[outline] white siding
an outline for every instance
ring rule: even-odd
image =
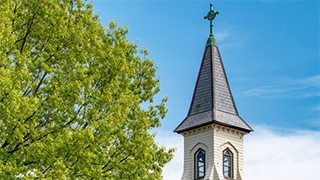
[[[238,180],[245,180],[244,174],[243,157],[243,136],[245,133],[221,126],[214,125],[216,126],[211,125],[211,126],[202,127],[195,130],[188,131],[183,133],[184,139],[184,169],[182,177],[182,180],[194,180],[194,153],[200,148],[206,151],[206,157],[205,176],[204,180],[224,180],[223,171],[223,165],[222,154],[224,149],[228,148],[232,151],[233,155],[233,179]]]
[[[244,133],[242,132],[236,131],[232,129],[223,127],[221,126],[217,126],[214,130],[214,146],[215,152],[214,156],[215,162],[215,166],[217,173],[214,180],[217,180],[224,179],[223,172],[223,151],[227,148],[229,148],[233,154],[233,179],[238,180],[245,180],[244,174],[243,155],[243,137]]]
[[[200,148],[204,150],[206,153],[205,178],[206,180],[210,176],[213,165],[213,130],[212,128],[208,128],[206,129],[200,130],[196,132],[190,132],[190,134],[185,134],[184,137],[184,170],[182,178],[182,180],[190,180],[194,179],[194,155],[196,151]]]

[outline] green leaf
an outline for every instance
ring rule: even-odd
[[[148,57],[149,50],[144,47],[139,49],[137,42],[130,42],[126,36],[129,31],[126,26],[119,26],[115,20],[110,22],[106,30],[100,22],[99,15],[93,13],[93,4],[79,0],[27,0],[15,1],[3,1],[0,7],[0,142],[0,179],[16,179],[20,177],[27,179],[43,178],[56,179],[161,179],[162,168],[173,158],[174,149],[166,149],[158,145],[154,140],[155,135],[151,133],[153,128],[159,127],[167,112],[166,102],[169,98],[164,98],[160,104],[154,104],[154,97],[160,90],[160,80],[156,75],[157,66],[154,61]],[[150,103],[149,109],[142,108],[142,103]]]

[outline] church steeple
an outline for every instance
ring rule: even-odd
[[[213,6],[211,3],[209,14],[204,18],[210,20],[210,34],[206,44],[199,72],[190,106],[187,116],[174,131],[180,134],[184,137],[184,159],[183,174],[181,180],[199,179],[210,180],[223,180],[228,179],[241,180],[245,180],[243,158],[243,136],[253,130],[239,115],[231,92],[217,43],[213,34],[213,21],[219,12],[213,10]]]
[[[232,95],[223,64],[217,43],[213,34],[213,21],[218,13],[220,12],[213,10],[213,4],[210,4],[210,10],[204,18],[210,20],[210,34],[206,44],[205,50],[194,91],[192,100],[187,117],[183,121],[174,131],[178,133],[210,124],[219,124],[248,132],[252,131],[252,129],[239,115]]]

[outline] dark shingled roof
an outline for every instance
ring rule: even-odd
[[[239,115],[232,95],[221,58],[218,47],[211,45],[206,47],[202,61],[192,100],[189,111],[187,116],[174,131],[175,132],[180,133],[203,126],[211,124],[218,124],[230,127],[241,130],[247,132],[254,131]]]

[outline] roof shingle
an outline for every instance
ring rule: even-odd
[[[253,131],[253,129],[239,116],[229,85],[219,50],[217,46],[212,45],[206,47],[199,72],[192,100],[189,111],[187,116],[174,131],[175,132],[179,133],[193,129],[210,124],[221,124],[248,132]]]

